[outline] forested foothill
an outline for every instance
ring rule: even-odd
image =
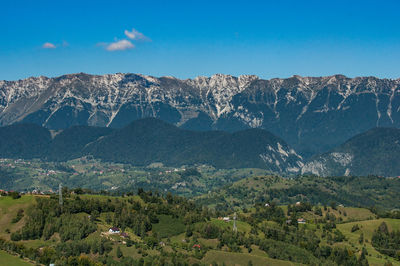
[[[332,201],[327,204],[317,204],[310,201],[302,200],[288,204],[282,204],[271,198],[244,207],[236,206],[224,209],[203,205],[199,201],[167,193],[139,189],[135,191],[111,194],[107,192],[98,192],[80,188],[70,189],[63,187],[61,205],[59,193],[44,195],[24,195],[20,197],[4,194],[0,199],[1,217],[0,248],[23,259],[46,265],[53,263],[57,265],[221,265],[245,264],[262,265],[291,265],[290,263],[312,265],[398,265],[400,250],[399,241],[400,213],[386,209],[351,207],[340,202]],[[229,261],[227,254],[231,254],[236,261]]]

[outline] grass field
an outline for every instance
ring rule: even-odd
[[[325,217],[328,214],[332,214],[338,219],[342,218],[342,221],[347,222],[359,221],[376,219],[376,215],[374,214],[369,210],[365,208],[347,207],[339,207],[335,210],[330,207],[327,207],[327,210],[324,210],[323,206],[318,206],[321,208],[322,212],[322,216],[319,216],[314,213],[314,210],[312,211],[307,212],[301,215],[301,216],[307,220],[320,219],[321,217]],[[283,205],[285,206],[281,206],[284,210],[286,214],[287,212],[287,205]]]
[[[9,266],[21,266],[34,265],[23,260],[18,257],[11,255],[4,251],[0,251],[0,265]]]
[[[233,220],[226,222],[222,220],[217,220],[219,219],[212,218],[211,221],[214,224],[220,227],[221,228],[229,228],[227,227],[233,228]],[[240,221],[237,221],[236,223],[238,231],[241,232],[249,233],[251,229],[251,227],[248,223]]]
[[[390,230],[400,230],[400,219],[375,219],[373,220],[369,220],[347,223],[337,225],[337,228],[345,235],[348,240],[347,242],[361,249],[364,244],[369,254],[367,258],[371,266],[376,265],[384,265],[385,261],[390,261],[394,265],[398,265],[400,266],[400,262],[395,260],[388,256],[381,255],[372,247],[371,241],[373,233],[383,221],[387,224]],[[358,242],[360,236],[363,232],[365,241],[363,245]],[[361,229],[354,232],[351,232],[352,227],[357,224],[358,224]]]
[[[8,196],[4,196],[0,197],[0,210],[1,208],[3,213],[6,211],[8,210],[6,209],[15,205],[19,205],[33,202],[34,196],[29,195],[25,195],[18,199],[12,199],[12,198]]]
[[[13,232],[19,229],[23,226],[24,222],[24,217],[19,222],[15,223],[11,223],[12,220],[16,215],[19,209],[26,209],[29,205],[34,203],[34,196],[29,195],[25,195],[18,199],[13,199],[7,196],[0,197],[0,237],[5,237],[3,238],[9,239],[9,235],[5,232],[7,228],[12,232]]]
[[[235,253],[219,251],[211,250],[204,257],[201,262],[208,265],[214,262],[221,263],[225,263],[226,266],[233,265],[248,265],[249,261],[251,261],[253,265],[263,265],[278,266],[301,265],[299,264],[295,264],[291,262],[273,259],[265,257],[254,255],[239,253]]]
[[[155,224],[153,224],[152,231],[158,234],[159,237],[163,238],[178,235],[184,232],[185,230],[185,226],[181,220],[180,219],[176,219],[171,216],[167,215],[159,215],[158,218],[159,218],[159,222]]]

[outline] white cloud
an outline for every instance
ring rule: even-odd
[[[42,47],[42,48],[47,49],[54,49],[57,47],[55,45],[49,42],[47,42],[43,44]]]
[[[110,44],[106,45],[106,50],[111,51],[125,50],[134,48],[135,46],[128,40],[124,40],[126,39],[118,41],[117,41]]]
[[[150,38],[149,38],[142,33],[138,31],[133,28],[132,31],[125,30],[124,32],[126,36],[130,39],[135,40],[150,41]]]

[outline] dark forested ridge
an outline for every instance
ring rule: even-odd
[[[0,157],[5,158],[26,158],[28,159],[41,157],[44,150],[46,150],[51,140],[51,136],[49,130],[40,126],[33,124],[18,124],[9,126],[0,127]]]
[[[89,144],[97,140],[101,137],[106,136],[114,131],[110,128],[100,127],[78,126],[74,126],[64,130],[55,136],[53,140],[49,144],[45,154],[42,157],[57,161],[64,161],[73,159],[81,157],[83,149]]]
[[[220,168],[238,168],[253,167],[264,168],[280,172],[289,167],[299,167],[300,158],[292,151],[283,140],[264,130],[256,129],[250,129],[233,133],[219,131],[197,132],[180,129],[174,126],[153,118],[136,121],[121,130],[116,131],[100,140],[89,145],[85,151],[96,157],[107,161],[130,162],[140,165],[147,165],[153,162],[161,162],[167,165],[179,165],[208,164]],[[278,150],[279,145],[288,155],[283,157]],[[274,157],[274,161],[263,160],[263,156]],[[275,160],[280,161],[278,166]]]
[[[37,158],[47,161],[66,161],[86,156],[109,162],[125,163],[140,166],[144,166],[153,163],[162,163],[168,166],[196,165],[203,164],[210,165],[220,169],[235,168],[260,168],[283,174],[313,174],[321,176],[365,176],[369,175],[390,176],[400,176],[400,129],[392,128],[376,128],[355,136],[329,152],[306,160],[299,156],[285,141],[269,132],[262,129],[248,129],[232,133],[221,131],[193,131],[183,129],[154,118],[145,118],[133,122],[127,126],[117,129],[103,127],[77,126],[58,131],[50,131],[43,127],[33,124],[17,124],[0,128],[0,158],[7,158],[30,159]]]
[[[400,129],[392,128],[375,128],[353,137],[341,145],[337,147],[328,153],[312,158],[303,168],[302,173],[310,172],[319,175],[329,176],[350,175],[359,175],[400,176]]]
[[[149,118],[135,121],[122,129],[116,129],[82,126],[76,126],[57,133],[52,140],[49,131],[45,128],[35,125],[22,124],[0,128],[0,135],[4,135],[0,144],[0,158],[39,158],[51,161],[64,161],[85,156],[92,156],[107,161],[129,163],[135,165],[146,165],[157,162],[173,166],[201,164],[208,164],[220,168],[235,168],[254,167],[267,169],[277,172],[298,171],[301,164],[301,159],[283,140],[264,130],[258,129],[250,129],[233,133],[229,133],[221,131],[197,132],[182,129],[153,118]]]

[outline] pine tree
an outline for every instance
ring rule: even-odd
[[[119,245],[116,251],[116,254],[118,258],[124,257],[123,256],[123,254],[120,248],[120,247]]]

